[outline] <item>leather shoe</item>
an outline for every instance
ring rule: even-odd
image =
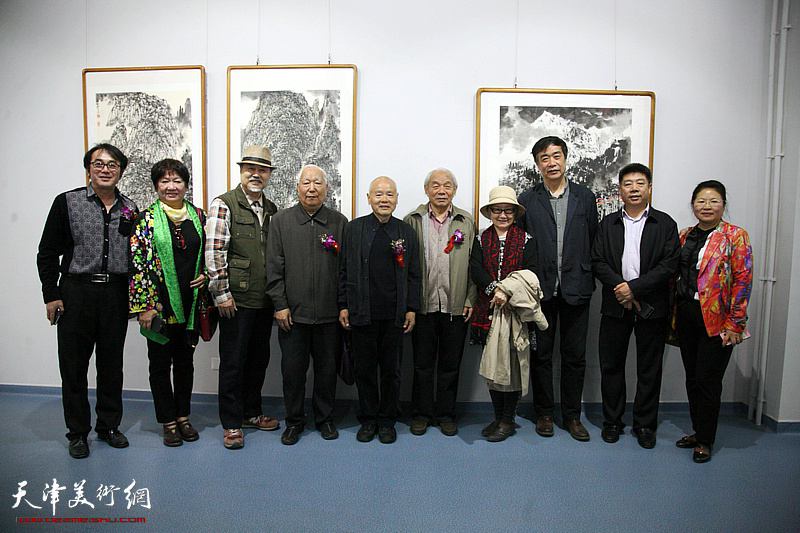
[[[501,422],[491,434],[486,438],[490,442],[500,442],[505,440],[516,433],[516,430],[513,424],[511,425],[506,425]]]
[[[657,441],[655,432],[648,428],[637,428],[632,431],[636,436],[640,446],[646,449],[651,449],[655,446]]]
[[[378,436],[381,443],[386,444],[390,444],[396,441],[397,436],[396,431],[394,427],[386,426],[381,426],[378,430]]]
[[[287,445],[292,445],[296,444],[299,440],[304,428],[299,425],[289,425],[286,429],[282,435],[281,440],[282,444]]]
[[[111,446],[115,448],[124,448],[129,445],[129,441],[122,432],[115,428],[107,431],[98,432],[98,436],[99,440],[105,441]]]
[[[332,422],[328,421],[322,423],[318,428],[324,440],[334,440],[339,437],[339,433],[337,429]]]
[[[165,446],[171,447],[175,447],[183,445],[183,440],[178,433],[175,423],[169,424],[163,424],[163,442]]]
[[[624,433],[623,428],[618,426],[610,425],[612,426],[604,426],[604,427],[601,433],[601,438],[607,443],[614,443],[619,440],[620,434]]]
[[[565,423],[566,428],[572,437],[576,440],[584,442],[590,440],[590,435],[586,429],[579,420],[571,420]]]
[[[180,420],[177,422],[178,426],[178,432],[183,440],[189,442],[197,441],[199,438],[199,434],[195,428],[191,424],[188,419],[184,420]]]
[[[500,423],[500,421],[499,420],[495,420],[481,430],[481,435],[484,437],[489,437],[498,427]]]
[[[411,422],[410,431],[413,435],[420,436],[425,434],[429,425],[427,421],[418,419],[413,419]]]
[[[536,425],[536,431],[540,436],[547,437],[552,437],[554,434],[554,427],[553,420],[552,416],[541,416],[537,418]]]
[[[703,444],[698,442],[694,448],[693,457],[693,461],[696,463],[704,463],[709,461],[711,457],[712,446]]]
[[[444,420],[439,423],[440,431],[446,436],[454,436],[458,433],[458,429],[457,425],[455,421],[449,420]]]
[[[694,448],[697,444],[695,435],[691,435],[689,436],[685,436],[680,439],[675,443],[677,447],[681,448],[686,449]]]
[[[70,440],[68,447],[69,454],[76,459],[85,458],[89,456],[89,448],[86,436],[80,436]]]
[[[357,433],[357,440],[361,442],[370,442],[374,437],[377,431],[377,426],[374,424],[363,424]]]

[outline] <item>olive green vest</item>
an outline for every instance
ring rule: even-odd
[[[230,212],[230,240],[227,258],[228,267],[229,287],[236,305],[246,308],[260,309],[269,306],[270,302],[266,294],[266,245],[270,218],[277,210],[276,206],[264,196],[264,225],[259,227],[258,217],[252,210],[246,196],[240,186],[218,197],[227,205]]]

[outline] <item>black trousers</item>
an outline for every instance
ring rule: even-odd
[[[162,424],[172,422],[181,417],[188,417],[190,413],[191,396],[193,385],[193,355],[196,348],[188,343],[186,337],[186,324],[167,325],[169,341],[164,345],[147,339],[149,366],[149,380],[156,413],[156,420]]]
[[[707,334],[704,323],[699,302],[695,301],[683,301],[678,304],[677,325],[678,340],[686,375],[686,386],[693,429],[698,442],[709,445],[715,442],[721,402],[722,381],[733,350],[733,345],[723,347],[721,338],[717,336],[712,337]]]
[[[546,330],[542,331],[534,327],[537,338],[537,350],[531,354],[531,378],[533,393],[534,408],[537,416],[552,416],[554,411],[554,399],[552,361],[557,321],[561,320],[560,333],[561,363],[561,409],[564,423],[580,418],[582,396],[586,363],[586,344],[589,314],[589,304],[571,305],[565,302],[560,294],[541,302],[542,311],[547,319],[549,326]]]
[[[400,415],[399,399],[400,379],[400,366],[403,330],[394,324],[393,318],[384,320],[373,320],[371,324],[366,326],[352,326],[352,336],[355,370],[355,377],[359,398],[359,412],[357,418],[361,424],[375,424],[393,427]]]
[[[224,429],[241,429],[242,421],[263,414],[261,393],[270,356],[270,341],[273,318],[273,307],[257,309],[239,307],[232,318],[219,317],[219,344],[220,358],[218,395],[220,419]]]
[[[128,309],[127,284],[122,281],[113,281],[106,283],[92,283],[65,276],[61,280],[60,288],[64,307],[64,313],[57,326],[59,366],[62,382],[62,400],[66,425],[68,429],[67,438],[71,440],[80,436],[87,436],[91,429],[91,415],[88,397],[88,383],[87,376],[90,359],[94,350],[97,375],[96,431],[100,432],[118,428],[122,418],[123,350],[127,331]]]
[[[287,426],[306,426],[306,416],[304,410],[306,377],[311,358],[313,359],[314,377],[312,404],[315,424],[318,428],[322,423],[330,421],[334,405],[337,380],[336,357],[341,348],[341,337],[339,324],[335,322],[322,324],[302,324],[294,322],[289,332],[278,329],[278,338],[282,354],[281,366],[282,370],[284,402],[287,414],[286,421]]]
[[[636,342],[637,384],[633,407],[633,429],[645,428],[656,431],[658,423],[658,413],[664,353],[667,329],[667,317],[644,319],[632,311],[626,311],[622,318],[602,315],[599,334],[599,358],[601,373],[601,388],[604,419],[604,425],[622,428],[626,425],[622,421],[626,403],[626,388],[625,369],[631,333],[635,333]]]
[[[412,331],[413,361],[414,369],[412,391],[412,417],[432,424],[443,420],[454,421],[459,379],[459,372],[468,325],[461,316],[452,316],[448,313],[436,312],[425,314],[417,314],[415,326]],[[434,388],[436,393],[434,402]]]

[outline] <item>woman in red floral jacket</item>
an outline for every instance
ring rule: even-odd
[[[747,310],[753,279],[752,251],[747,231],[721,220],[726,206],[726,190],[722,183],[712,180],[700,183],[693,192],[691,205],[699,224],[683,230],[679,236],[682,248],[676,288],[676,312],[673,318],[686,374],[686,386],[694,434],[682,438],[675,443],[679,448],[694,448],[693,460],[699,464],[710,460],[718,422],[721,401],[722,381],[734,346],[750,335],[746,330]]]

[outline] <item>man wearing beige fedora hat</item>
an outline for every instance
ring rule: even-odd
[[[566,178],[568,145],[561,139],[552,135],[538,140],[531,149],[535,163],[542,177],[542,181],[520,195],[519,201],[526,209],[522,223],[527,232],[536,236],[538,243],[538,267],[536,272],[544,292],[541,305],[550,327],[544,331],[536,330],[537,349],[531,360],[531,376],[537,433],[546,437],[554,435],[553,417],[554,403],[552,358],[556,324],[560,319],[561,375],[561,409],[564,426],[575,440],[588,441],[591,436],[580,421],[590,301],[595,287],[591,264],[591,249],[599,223],[595,196],[588,188]]]
[[[223,444],[231,450],[244,446],[242,427],[270,431],[279,429],[279,421],[263,415],[261,392],[270,356],[270,340],[273,317],[273,304],[266,294],[266,245],[270,218],[278,209],[262,192],[269,182],[273,167],[270,149],[259,146],[248,146],[239,164],[241,183],[234,189],[217,197],[210,206],[206,227],[205,260],[210,280],[209,287],[220,314],[219,329],[220,364],[219,369],[219,413],[224,432]]]

